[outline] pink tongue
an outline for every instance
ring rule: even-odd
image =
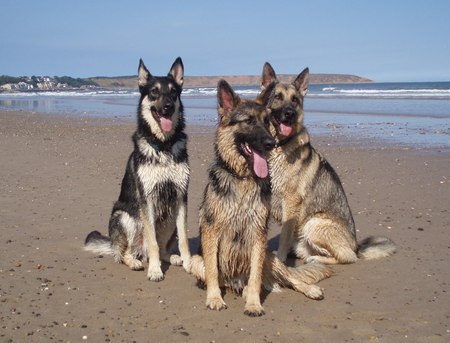
[[[292,131],[292,127],[288,125],[281,123],[280,124],[280,130],[283,136],[287,136],[286,137],[290,135]]]
[[[253,168],[256,175],[260,178],[266,178],[268,175],[268,166],[267,161],[265,157],[260,155],[255,151],[253,151]]]
[[[160,117],[160,121],[162,130],[166,132],[168,132],[172,130],[172,120],[164,117]]]

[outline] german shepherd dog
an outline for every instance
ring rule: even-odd
[[[140,97],[137,114],[137,129],[133,136],[134,150],[129,157],[118,201],[114,204],[109,223],[109,237],[101,235],[98,231],[91,232],[86,238],[85,249],[96,253],[113,255],[116,262],[124,263],[133,270],[144,270],[143,262],[148,259],[148,269],[147,278],[152,281],[161,281],[164,277],[161,267],[161,260],[174,265],[182,265],[189,272],[190,254],[187,235],[187,195],[190,171],[186,146],[188,138],[183,131],[185,126],[182,103],[180,99],[183,82],[184,69],[182,61],[178,56],[166,77],[156,77],[151,75],[141,59],[138,70],[138,80]],[[178,234],[180,255],[171,255],[170,250],[175,242],[176,234]]]
[[[215,150],[215,159],[209,169],[209,181],[205,190],[199,216],[201,247],[201,255],[192,256],[191,273],[206,284],[207,292],[206,307],[215,310],[225,309],[226,305],[222,297],[220,287],[227,287],[238,293],[242,293],[246,300],[245,313],[251,316],[259,316],[265,313],[259,299],[263,284],[269,290],[279,285],[291,287],[313,299],[323,299],[322,289],[312,284],[332,274],[325,265],[311,265],[296,269],[287,267],[271,253],[267,253],[267,243],[268,221],[270,212],[271,190],[267,159],[267,154],[275,145],[275,141],[269,131],[269,114],[265,106],[249,100],[241,100],[225,80],[218,82],[218,104],[219,122],[216,133]],[[270,86],[260,98],[266,98],[271,91]]]
[[[356,239],[355,225],[346,196],[338,175],[324,157],[312,147],[307,129],[303,125],[303,103],[307,90],[309,78],[309,68],[304,69],[290,85],[279,83],[276,75],[270,64],[266,63],[263,68],[261,89],[275,86],[270,103],[272,123],[271,131],[277,142],[277,147],[270,153],[269,166],[272,184],[272,216],[282,224],[277,257],[284,262],[292,249],[296,256],[308,262],[320,262],[326,264],[339,264],[354,263],[358,258],[367,259],[374,259],[389,256],[395,252],[396,246],[390,239],[382,237],[369,237],[358,243]]]

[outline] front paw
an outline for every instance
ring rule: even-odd
[[[164,279],[164,275],[160,267],[156,268],[149,268],[147,275],[147,279],[151,281],[158,282],[163,280]]]
[[[245,314],[252,317],[256,317],[261,316],[265,314],[264,310],[261,304],[255,303],[251,304],[246,304],[244,314]]]
[[[174,255],[170,255],[169,263],[172,265],[176,266],[180,266],[184,263],[183,262],[182,258],[178,255],[172,254]]]
[[[210,310],[215,310],[219,311],[228,307],[221,297],[215,297],[213,298],[207,298],[206,303],[207,308],[212,309]]]

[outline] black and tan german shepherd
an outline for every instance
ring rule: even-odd
[[[312,147],[307,129],[303,126],[303,102],[308,89],[309,73],[308,67],[302,71],[291,84],[279,84],[275,71],[268,62],[263,68],[261,89],[275,86],[270,103],[272,123],[271,131],[277,142],[277,147],[270,153],[269,166],[272,184],[272,215],[282,226],[277,257],[284,262],[292,249],[296,256],[308,262],[319,262],[327,264],[355,263],[358,258],[373,259],[389,256],[395,252],[396,246],[390,239],[383,237],[369,237],[358,243],[356,239],[355,225],[346,196],[338,175],[324,157]]]
[[[176,265],[182,265],[189,272],[190,256],[187,234],[187,195],[190,171],[186,146],[188,138],[183,131],[185,127],[182,103],[180,99],[183,82],[184,68],[181,58],[176,58],[167,76],[163,77],[152,76],[141,59],[138,70],[138,80],[140,95],[137,117],[137,129],[133,136],[134,150],[129,157],[118,200],[114,205],[109,223],[109,237],[101,235],[98,231],[91,232],[86,238],[85,249],[100,254],[112,254],[116,262],[124,263],[133,270],[144,270],[144,263],[148,258],[148,268],[147,279],[160,282],[164,277],[161,267],[161,260]],[[181,256],[169,253],[176,240],[178,234],[179,248]]]
[[[200,210],[200,220],[201,254],[192,256],[191,272],[201,281],[205,282],[207,290],[206,307],[216,310],[225,309],[226,305],[221,295],[221,287],[228,287],[246,297],[245,314],[258,317],[264,313],[260,300],[261,288],[272,289],[281,286],[290,287],[313,299],[323,299],[322,289],[312,284],[331,275],[331,271],[324,265],[307,265],[297,268],[286,267],[274,254],[267,252],[267,237],[271,198],[271,190],[267,158],[269,152],[275,145],[275,141],[269,131],[269,113],[266,106],[249,100],[241,100],[225,80],[221,80],[218,85],[218,105],[219,121],[216,133],[215,150],[215,159],[209,169],[209,181],[206,187]],[[267,99],[271,91],[270,86],[260,98]]]

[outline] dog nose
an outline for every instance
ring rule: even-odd
[[[276,143],[274,139],[272,138],[266,137],[268,138],[265,138],[263,143],[265,148],[267,151],[271,150],[275,147]]]
[[[163,113],[167,113],[171,112],[174,108],[174,104],[172,103],[166,103],[165,105],[164,103],[163,109]]]
[[[283,114],[284,115],[284,119],[286,120],[290,120],[294,117],[296,112],[295,111],[294,109],[289,108],[285,110]]]

